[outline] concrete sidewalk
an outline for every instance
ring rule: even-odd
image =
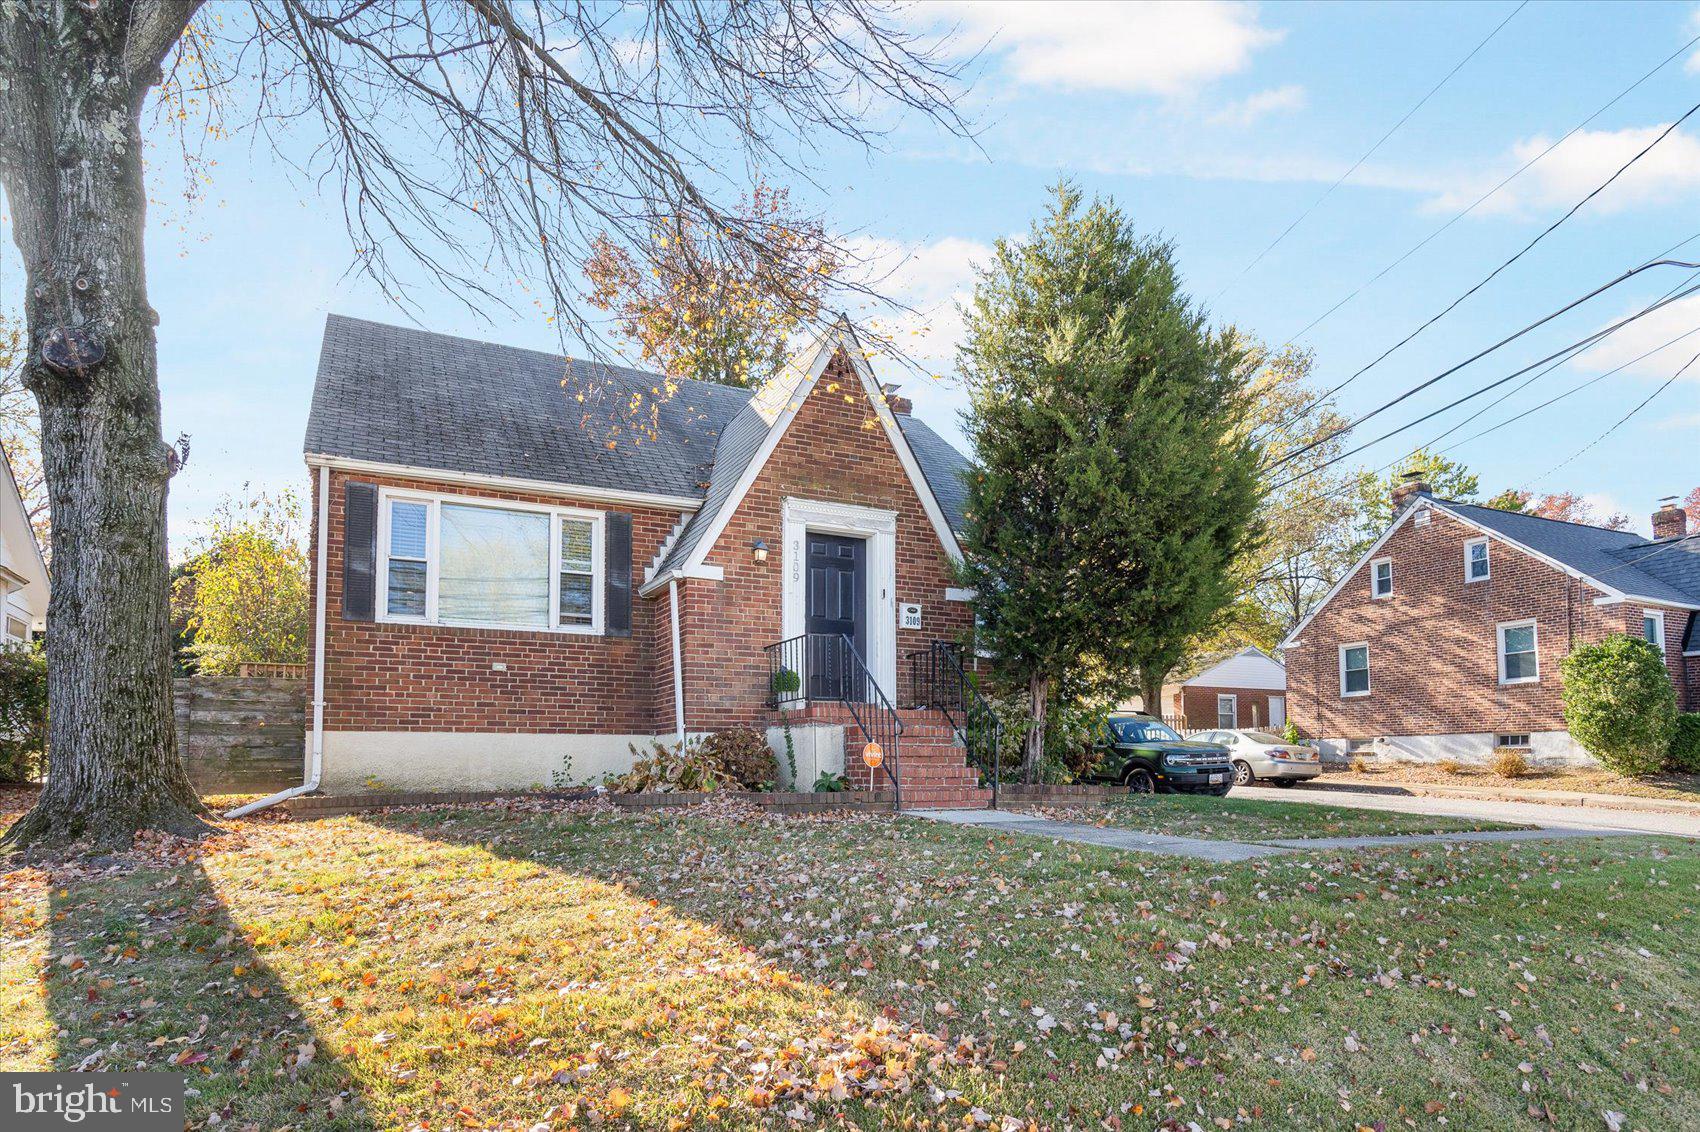
[[[1537,801],[1531,798],[1507,799],[1385,793],[1333,788],[1326,778],[1285,790],[1259,785],[1235,788],[1230,797],[1367,810],[1480,819],[1550,829],[1572,829],[1599,832],[1630,832],[1700,838],[1700,813],[1649,811]]]
[[[1243,842],[1157,835],[998,810],[917,810],[905,812],[910,816],[957,825],[1005,831],[1127,851],[1179,856],[1228,863],[1298,851],[1367,848],[1424,843],[1506,842],[1602,836],[1630,836],[1641,832],[1635,830],[1562,827],[1455,833],[1274,840]]]

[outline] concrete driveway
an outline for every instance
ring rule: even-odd
[[[1234,788],[1230,797],[1301,803],[1320,804],[1366,810],[1379,810],[1427,815],[1465,817],[1539,826],[1545,828],[1666,834],[1700,839],[1700,815],[1648,812],[1565,805],[1424,796],[1407,797],[1329,789],[1324,785],[1303,784],[1290,788],[1251,786]]]

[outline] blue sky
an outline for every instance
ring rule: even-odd
[[[890,286],[923,311],[911,340],[944,381],[902,377],[922,417],[952,437],[963,395],[950,378],[956,299],[971,287],[970,266],[996,238],[1023,232],[1059,175],[1114,198],[1142,229],[1172,238],[1190,289],[1214,314],[1278,345],[1700,32],[1700,9],[1692,4],[1554,4],[1528,3],[1459,73],[1250,272],[1244,268],[1517,5],[921,4],[908,17],[920,25],[955,24],[964,46],[987,41],[966,104],[983,127],[977,147],[917,124],[900,127],[877,153],[827,146],[800,197],[895,270]],[[173,486],[170,518],[176,547],[225,492],[305,484],[301,444],[323,318],[329,311],[406,323],[369,282],[346,274],[351,254],[334,199],[289,176],[263,146],[240,134],[217,143],[210,194],[195,210],[159,209],[149,225],[150,289],[159,327],[166,435],[192,434],[193,458]],[[1307,334],[1321,383],[1342,380],[1464,291],[1582,197],[1700,98],[1700,56],[1682,55],[1464,219]],[[1700,260],[1700,114],[1494,283],[1340,394],[1346,412],[1361,412],[1672,245]],[[1484,489],[1574,490],[1645,525],[1656,498],[1700,484],[1700,363],[1608,438],[1566,463],[1700,349],[1700,333],[1528,418],[1454,452],[1481,474]],[[1457,440],[1700,325],[1699,295],[1629,327],[1492,410],[1473,403],[1363,454],[1379,466],[1464,418]],[[1620,288],[1385,414],[1389,428],[1500,376],[1653,300],[1688,274],[1667,269]],[[434,329],[548,350],[558,345],[542,318],[480,317],[448,295],[425,295],[421,322]],[[21,275],[8,230],[0,257],[0,302],[15,311]]]

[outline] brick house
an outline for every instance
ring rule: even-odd
[[[951,736],[924,713],[904,712],[897,676],[937,642],[959,642],[972,627],[971,595],[953,585],[968,462],[877,383],[847,324],[825,335],[756,392],[683,379],[668,396],[658,375],[332,315],[328,320],[304,448],[313,480],[314,706],[306,785],[346,793],[372,781],[413,789],[506,789],[548,784],[559,770],[582,782],[630,767],[630,746],[750,725],[783,742],[775,701],[784,699],[804,790],[820,771],[844,768],[844,746],[862,739],[837,703],[855,667],[863,700],[886,699],[907,725],[905,759],[925,781],[907,801],[975,801],[974,780]],[[781,669],[799,686],[776,693]]]
[[[1662,649],[1683,710],[1700,709],[1700,539],[1688,538],[1684,511],[1667,505],[1653,516],[1654,538],[1439,499],[1416,481],[1394,490],[1395,519],[1283,643],[1291,718],[1333,758],[1364,748],[1396,759],[1482,761],[1499,748],[1525,749],[1537,761],[1567,764],[1593,761],[1565,731],[1559,665],[1572,649],[1614,633],[1643,635]]]
[[[1190,678],[1163,689],[1163,716],[1176,718],[1185,729],[1218,728],[1255,728],[1280,730],[1286,724],[1286,672],[1282,663],[1252,645],[1210,664]]]

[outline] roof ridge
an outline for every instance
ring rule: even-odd
[[[1488,511],[1574,527],[1616,535],[1624,535],[1638,539],[1646,539],[1637,532],[1602,526],[1597,524],[1584,523],[1545,516],[1523,511],[1516,511],[1490,506],[1484,503],[1478,503],[1434,497],[1436,502]]]

